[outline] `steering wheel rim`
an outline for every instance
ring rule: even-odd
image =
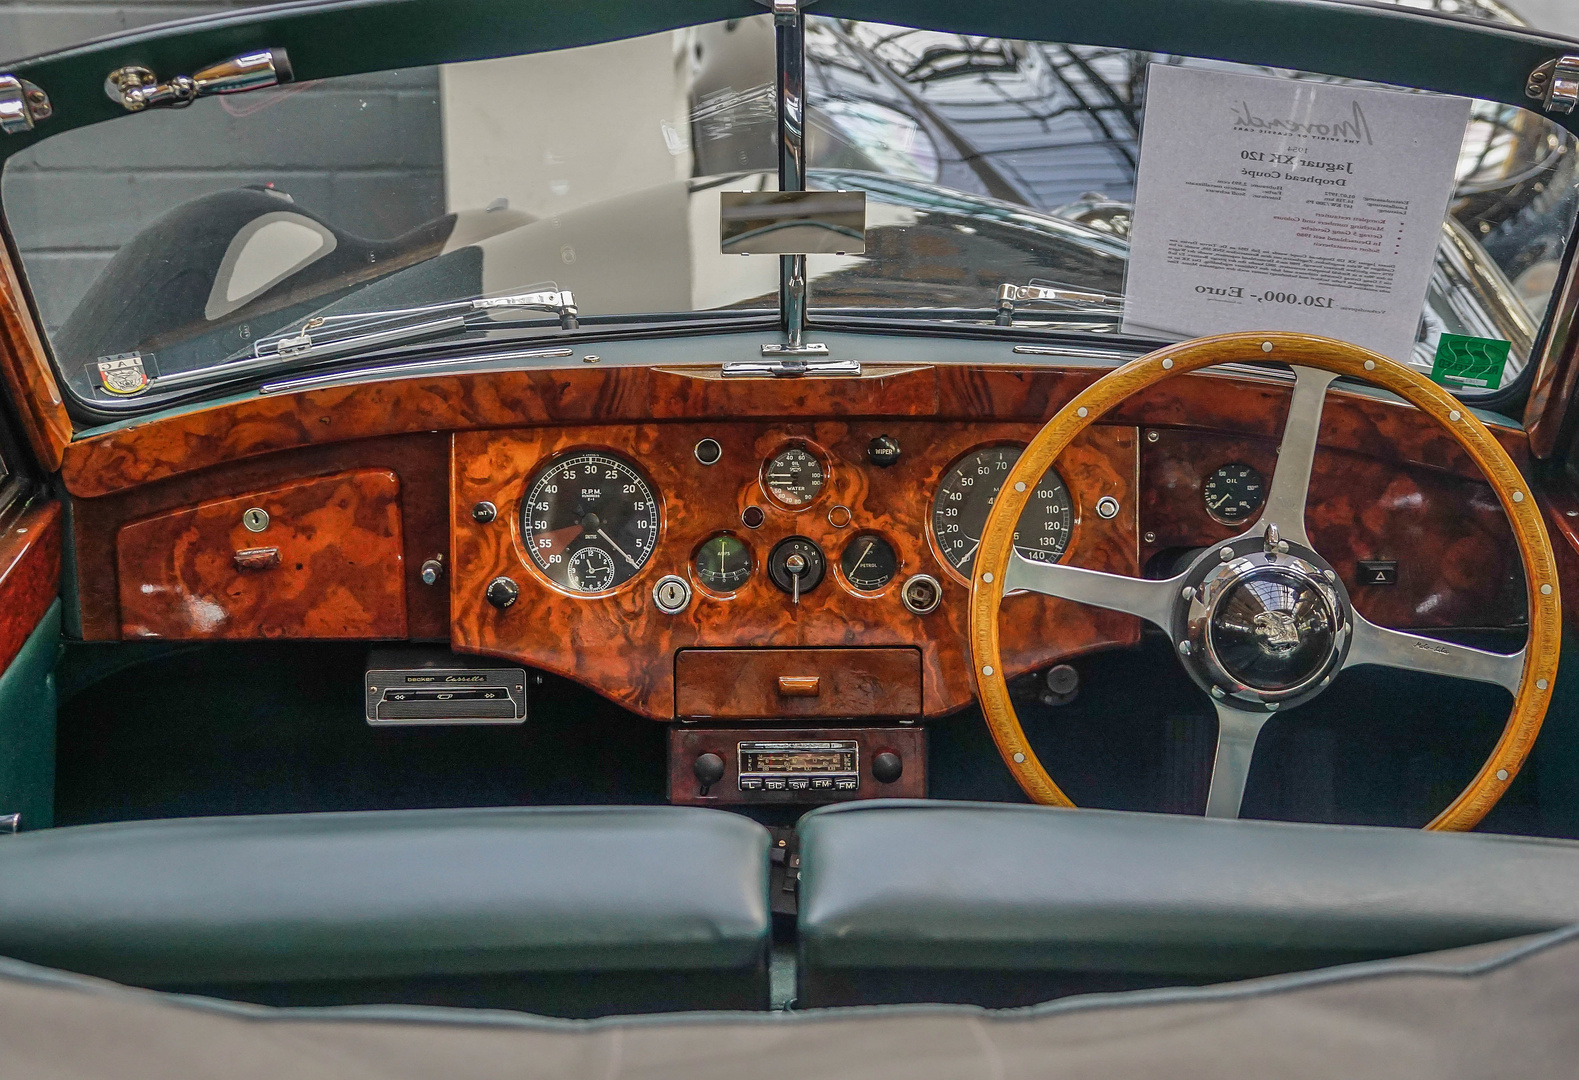
[[[1164,629],[1193,680],[1208,689],[1219,716],[1219,737],[1207,816],[1237,816],[1256,740],[1264,721],[1280,707],[1317,696],[1342,670],[1368,663],[1501,684],[1513,694],[1514,705],[1497,745],[1469,785],[1425,829],[1469,830],[1486,815],[1516,778],[1540,730],[1555,682],[1561,631],[1560,591],[1553,553],[1534,495],[1506,451],[1467,408],[1431,381],[1378,353],[1331,338],[1283,332],[1228,334],[1201,338],[1153,351],[1105,375],[1066,404],[1034,437],[1007,476],[985,523],[973,573],[969,629],[972,667],[984,716],[1001,756],[1020,787],[1036,803],[1074,807],[1040,762],[1014,713],[1000,659],[998,617],[1006,591],[1031,591],[1137,615]],[[1493,653],[1378,627],[1354,610],[1341,581],[1309,544],[1304,525],[1306,497],[1327,388],[1340,374],[1370,383],[1403,397],[1449,432],[1488,480],[1512,527],[1525,575],[1530,627],[1525,648],[1514,654]],[[1251,358],[1289,363],[1296,377],[1272,483],[1260,517],[1247,531],[1198,555],[1184,572],[1160,582],[1028,560],[1014,554],[1013,530],[1040,477],[1078,435],[1128,398],[1173,377],[1216,365]],[[1265,687],[1223,659],[1210,644],[1231,596],[1243,605],[1243,584],[1276,572],[1300,585],[1304,614],[1264,616],[1269,630],[1255,629],[1256,641],[1292,632],[1297,655],[1304,656],[1307,623],[1326,645],[1319,661],[1301,659],[1298,685]]]

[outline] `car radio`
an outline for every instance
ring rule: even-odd
[[[903,725],[874,727],[797,729],[760,727],[700,728],[682,725],[670,729],[669,795],[671,803],[697,805],[769,803],[810,804],[873,798],[920,798],[926,794],[925,730],[917,726]]]

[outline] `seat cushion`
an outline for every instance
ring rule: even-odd
[[[1214,982],[1429,951],[1517,936],[1579,923],[1579,845],[1573,842],[1376,828],[1308,825],[991,804],[928,802],[873,802],[818,809],[800,821],[800,1002],[803,1006],[904,1001],[960,1001],[992,1006],[1019,1005],[1086,990]]]
[[[506,1005],[571,1015],[677,1008],[764,1007],[769,932],[767,831],[743,817],[705,809],[573,807],[466,809],[182,819],[65,828],[0,838],[0,954],[138,985],[195,990],[269,1002],[405,1001]],[[557,1009],[555,999],[569,992],[579,1000]]]

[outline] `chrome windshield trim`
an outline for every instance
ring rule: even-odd
[[[1144,353],[1138,352],[1126,352],[1117,350],[1058,345],[1014,345],[1012,351],[1017,354],[1052,356],[1086,359],[1126,361],[1134,359]]]
[[[566,347],[520,350],[449,359],[412,361],[405,363],[353,369],[343,371],[285,379],[263,385],[259,392],[265,395],[322,388],[348,383],[385,381],[452,369],[457,367],[529,359],[558,358],[572,356],[575,350]]]

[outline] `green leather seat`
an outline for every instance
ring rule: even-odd
[[[1579,843],[1485,835],[1246,821],[995,804],[928,802],[869,802],[819,809],[800,820],[799,1002],[802,1007],[912,1001],[958,1002],[1000,1007],[1028,1004],[1075,992],[1218,982],[1495,941],[1579,923]]]
[[[185,819],[61,828],[0,838],[0,954],[130,984],[274,1004],[423,1003],[508,1007],[564,1016],[768,1006],[768,832],[743,817],[706,809],[569,807],[435,810]]]

